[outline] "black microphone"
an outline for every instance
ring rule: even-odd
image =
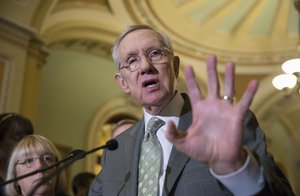
[[[33,196],[33,195],[35,192],[41,185],[50,180],[53,176],[57,175],[76,161],[85,157],[89,154],[99,150],[102,149],[114,150],[118,148],[118,144],[117,140],[113,139],[111,139],[104,145],[93,149],[88,151],[86,151],[78,149],[72,151],[69,155],[70,156],[72,156],[73,157],[67,160],[71,160],[67,162],[66,161],[64,165],[60,167],[56,170],[44,178],[37,184],[36,184],[28,195],[29,196]]]
[[[83,150],[77,149],[74,150],[69,153],[66,158],[63,159],[59,161],[54,164],[47,167],[36,170],[23,175],[17,177],[3,182],[0,185],[1,188],[10,183],[15,182],[22,179],[36,174],[42,172],[44,172],[57,166],[61,164],[62,163],[75,159],[76,160],[84,158],[87,154],[94,152],[101,149],[106,148],[110,150],[114,150],[118,147],[118,143],[115,139],[111,139],[113,140],[110,140],[104,145],[91,150],[87,152]]]
[[[104,145],[93,149],[88,151],[80,150],[81,149],[77,150],[74,150],[76,154],[75,156],[74,154],[74,159],[80,159],[85,158],[85,156],[89,154],[99,150],[105,148],[109,150],[114,150],[118,148],[118,144],[117,140],[113,139],[110,140]]]

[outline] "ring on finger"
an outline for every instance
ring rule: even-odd
[[[223,95],[223,98],[224,100],[229,102],[232,103],[233,103],[233,98],[225,95],[224,97]]]

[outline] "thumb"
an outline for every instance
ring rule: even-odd
[[[178,130],[177,129],[175,125],[172,121],[169,121],[167,125],[168,125],[167,128],[166,137],[170,142],[174,144],[183,142],[183,141],[185,138],[186,137],[186,133],[184,132],[182,132]]]

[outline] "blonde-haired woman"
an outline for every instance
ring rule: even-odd
[[[30,135],[23,138],[14,149],[11,155],[9,162],[6,180],[8,180],[25,174],[39,169],[47,167],[54,164],[61,159],[60,153],[52,142],[46,138],[42,136],[38,135]],[[14,183],[8,184],[5,189],[7,195],[21,195],[25,196],[29,194],[34,186],[37,184],[46,176],[53,172],[55,168],[42,173],[41,172],[29,177],[20,180]],[[54,177],[50,180],[42,185],[36,190],[34,195],[41,195],[54,196],[58,193],[64,191],[65,185],[65,177],[63,173],[59,175]]]

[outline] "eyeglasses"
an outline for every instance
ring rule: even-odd
[[[27,157],[23,160],[18,160],[16,163],[16,165],[24,165],[28,168],[30,168],[35,164],[37,160],[44,161],[42,162],[48,166],[52,165],[53,164],[57,161],[56,157],[49,154],[44,154],[46,155],[43,155],[39,157]]]
[[[156,48],[148,50],[145,54],[145,57],[148,62],[153,65],[154,64],[160,64],[165,62],[168,56],[168,55],[172,55],[172,52],[166,47],[162,48]],[[125,68],[132,72],[136,71],[140,66],[141,64],[141,57],[137,55],[132,55],[134,56],[130,56],[125,60],[127,61],[120,62],[119,69],[120,70],[124,68]]]

